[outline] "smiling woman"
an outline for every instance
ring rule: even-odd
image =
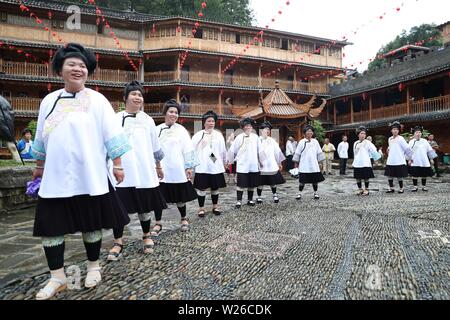
[[[114,166],[113,173],[118,183],[123,182],[124,176],[120,157],[131,149],[121,127],[117,122],[112,106],[103,95],[93,90],[85,88],[86,77],[94,72],[96,65],[95,54],[79,45],[71,43],[56,52],[52,65],[54,72],[64,79],[65,87],[49,94],[41,102],[35,139],[32,148],[32,154],[37,160],[37,165],[33,173],[33,179],[42,178],[36,210],[33,236],[41,237],[51,276],[50,282],[35,296],[39,300],[48,299],[67,287],[67,279],[64,270],[64,235],[82,232],[88,260],[85,287],[95,287],[101,280],[100,268],[98,263],[102,238],[102,230],[120,227],[128,224],[130,220],[108,178],[107,158],[113,159]]]

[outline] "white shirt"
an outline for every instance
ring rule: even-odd
[[[198,164],[196,160],[194,148],[188,131],[181,125],[176,123],[170,127],[163,123],[158,125],[156,131],[159,138],[162,150],[164,152],[165,156],[161,163],[164,173],[164,179],[160,181],[167,183],[183,183],[188,182],[185,171],[187,169],[193,169]]]
[[[389,152],[387,161],[387,165],[394,166],[402,165],[406,165],[406,160],[411,158],[412,151],[405,139],[401,136],[397,136],[394,140],[393,136],[389,138]]]
[[[332,143],[328,143],[323,145],[322,150],[324,152],[326,159],[330,159],[333,160],[334,158],[334,153],[336,150],[333,144]]]
[[[411,166],[416,167],[431,167],[429,158],[428,153],[429,152],[433,151],[433,149],[426,139],[421,138],[420,140],[413,139],[409,142],[409,146],[412,150],[413,154],[412,153],[412,158],[413,162]]]
[[[237,162],[237,166],[236,173],[252,173],[259,172],[259,155],[261,151],[261,143],[258,136],[254,133],[250,133],[249,137],[245,133],[241,133],[236,137],[229,150],[228,158],[230,163]]]
[[[260,156],[260,170],[261,174],[276,174],[279,170],[279,165],[286,159],[281,150],[278,143],[271,137],[267,137],[265,138],[261,136],[259,138],[261,145],[262,150]]]
[[[41,101],[35,141],[32,147],[34,157],[39,160],[45,160],[45,168],[39,192],[39,196],[43,198],[63,198],[84,195],[98,196],[109,192],[108,179],[107,157],[114,159],[121,156],[131,148],[127,141],[122,129],[116,120],[114,111],[110,103],[101,93],[86,88],[75,94],[69,93],[62,89],[50,93]]]
[[[377,152],[375,145],[371,142],[370,141],[365,139],[362,142],[359,140],[355,142],[353,147],[354,155],[353,167],[356,168],[361,168],[372,167],[371,158],[371,154]]]
[[[348,159],[348,157],[349,143],[347,142],[342,141],[338,146],[338,150],[337,148],[339,158],[344,159]]]
[[[319,142],[314,138],[309,141],[305,138],[299,142],[296,150],[294,154],[293,161],[299,162],[299,173],[315,173],[320,172],[319,161],[324,159],[324,155],[320,146]]]
[[[286,156],[289,156],[294,154],[295,150],[294,143],[288,140],[286,144]]]
[[[127,152],[121,159],[124,170],[125,177],[122,183],[115,187],[156,188],[159,184],[159,179],[156,172],[155,153],[159,161],[163,155],[157,135],[155,122],[150,116],[143,112],[138,112],[135,116],[124,111],[116,113],[116,121],[119,126],[123,126],[125,133],[132,148],[131,152]]]
[[[202,130],[193,135],[192,142],[199,160],[199,165],[195,169],[195,173],[212,174],[217,174],[224,173],[225,171],[224,167],[226,163],[227,152],[224,138],[221,132],[217,130],[213,130],[210,134],[206,130]],[[210,156],[213,154],[215,159]]]

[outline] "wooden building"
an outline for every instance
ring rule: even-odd
[[[106,9],[102,10],[105,21],[96,15],[95,7],[81,4],[81,28],[73,31],[65,22],[71,14],[66,12],[69,5],[51,1],[32,0],[25,3],[29,11],[22,11],[17,0],[0,0],[0,94],[9,99],[16,113],[16,132],[20,132],[30,120],[36,119],[41,99],[49,92],[62,87],[62,79],[53,75],[50,64],[52,55],[63,43],[77,42],[93,50],[97,54],[98,70],[88,79],[87,86],[98,90],[108,98],[116,109],[123,107],[123,88],[126,83],[135,79],[143,82],[145,89],[145,111],[155,118],[155,122],[161,122],[162,103],[173,97],[184,105],[181,121],[192,133],[195,121],[206,111],[212,109],[218,112],[222,129],[236,128],[239,115],[252,106],[258,106],[261,93],[267,94],[274,89],[275,80],[294,103],[305,103],[315,95],[319,98],[329,98],[328,85],[336,80],[342,72],[342,48],[349,43],[310,36],[273,30],[265,30],[262,39],[250,44],[261,29],[201,20],[195,36],[191,33],[197,20],[180,17],[164,17]],[[139,70],[134,70],[124,55],[125,50]],[[236,56],[240,57],[238,63],[222,72]],[[186,61],[182,63],[182,55],[189,49]],[[32,11],[39,19],[40,23],[29,16]],[[278,69],[276,75],[264,76],[272,71]],[[113,29],[117,42],[110,34]]]
[[[332,139],[333,143],[339,143],[343,134],[349,135],[352,142],[356,140],[355,128],[363,125],[369,128],[371,136],[382,135],[389,136],[388,124],[397,119],[405,125],[404,131],[409,131],[414,125],[421,125],[433,134],[441,147],[441,152],[450,153],[450,47],[448,43],[443,48],[436,47],[422,51],[418,51],[414,48],[392,52],[396,59],[372,72],[366,72],[340,84],[331,86],[330,91],[331,98],[328,100],[327,117],[332,119],[333,124],[328,129],[328,134]]]

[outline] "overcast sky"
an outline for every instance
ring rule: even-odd
[[[353,44],[345,49],[344,67],[356,62],[359,72],[367,69],[368,59],[375,56],[379,48],[395,38],[404,29],[409,31],[411,27],[425,23],[432,23],[441,24],[450,20],[450,0],[340,0],[290,0],[290,6],[285,6],[286,0],[250,0],[257,21],[256,25],[264,27],[269,22],[271,29],[286,31],[321,37],[341,40],[345,34]],[[277,18],[274,23],[270,22],[273,17]],[[364,65],[358,65],[364,59]],[[281,8],[282,14],[277,13]],[[356,35],[351,32],[357,30]],[[378,18],[383,15],[383,19]]]

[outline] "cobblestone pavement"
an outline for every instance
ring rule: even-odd
[[[184,233],[179,230],[179,216],[175,208],[164,213],[164,233],[159,237],[153,254],[147,255],[142,254],[140,227],[136,216],[127,231],[128,239],[123,258],[119,262],[107,263],[105,258],[112,241],[111,231],[105,231],[101,258],[103,280],[96,289],[67,290],[57,295],[57,299],[306,299],[450,299],[450,218],[449,175],[439,179],[430,179],[428,193],[384,194],[388,184],[380,171],[371,184],[371,195],[367,197],[355,196],[356,185],[350,174],[345,177],[329,176],[319,187],[320,201],[312,200],[312,187],[306,186],[302,203],[294,201],[298,182],[290,177],[287,184],[279,188],[280,204],[272,204],[269,188],[263,193],[265,203],[253,208],[245,206],[239,211],[233,208],[235,197],[234,186],[228,187],[221,199],[223,214],[217,217],[209,213],[205,219],[197,219],[195,203],[189,204],[188,209],[191,219],[191,231]],[[39,240],[31,237],[33,211],[24,211],[0,218],[0,299],[33,299],[36,293],[48,281],[45,259]],[[66,252],[66,264],[80,266],[82,285],[85,274],[84,251],[80,235],[67,237]],[[407,188],[412,185],[409,178],[406,183]]]

